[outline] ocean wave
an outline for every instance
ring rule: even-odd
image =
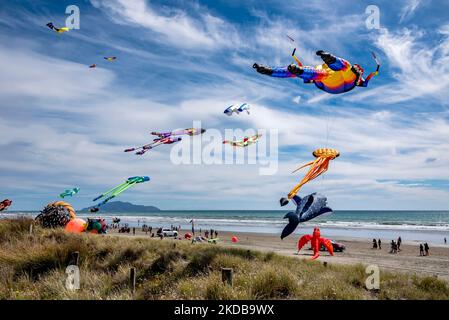
[[[433,231],[449,231],[449,222],[423,221],[357,221],[345,221],[316,219],[300,225],[304,227],[314,227],[346,229],[385,230]],[[202,217],[194,218],[194,223],[196,228],[207,228],[211,227],[226,230],[226,227],[252,230],[261,228],[280,229],[286,225],[287,221],[283,219],[274,217],[238,217],[232,216],[226,218],[220,217]],[[155,226],[176,226],[180,225],[184,228],[190,225],[191,217],[181,216],[167,216],[161,215],[155,216],[139,215],[111,214],[107,213],[99,215],[94,215],[86,213],[78,214],[82,218],[93,217],[91,218],[100,217],[111,223],[113,218],[120,218],[122,223],[128,223],[133,226],[145,224]],[[26,213],[1,213],[0,217],[4,218],[16,216],[34,216],[37,214],[28,212]]]

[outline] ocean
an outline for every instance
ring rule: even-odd
[[[425,242],[444,245],[444,237],[449,238],[449,211],[347,211],[341,210],[327,216],[317,218],[300,225],[295,233],[298,235],[312,232],[314,227],[320,227],[323,236],[335,239],[360,238],[368,239],[379,238],[390,241],[401,235],[402,241],[415,242]],[[78,214],[80,218],[95,217],[103,217],[110,223],[114,217],[120,218],[122,223],[127,223],[132,227],[139,227],[146,223],[154,228],[160,227],[181,226],[182,230],[191,229],[191,222],[193,218],[196,230],[214,229],[218,231],[245,232],[280,234],[287,221],[282,218],[288,210],[258,211],[247,211],[231,210],[229,211],[163,211],[152,213],[110,213]],[[0,214],[0,218],[15,215],[36,216],[39,212],[10,212]]]

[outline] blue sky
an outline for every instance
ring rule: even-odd
[[[449,202],[449,120],[448,116],[449,80],[449,22],[445,13],[449,11],[448,2],[424,0],[380,1],[185,1],[103,0],[73,1],[1,1],[0,8],[0,197],[13,199],[15,210],[40,209],[66,188],[81,187],[81,193],[70,200],[77,208],[92,205],[92,198],[130,176],[149,175],[153,180],[123,193],[119,199],[140,204],[155,205],[163,209],[278,209],[278,202],[301,178],[303,173],[292,175],[291,170],[310,160],[313,149],[325,146],[340,149],[341,157],[332,162],[327,174],[303,187],[303,193],[318,191],[327,195],[333,209],[447,209]],[[277,129],[279,133],[279,171],[273,176],[260,176],[258,165],[175,165],[170,162],[170,146],[163,146],[142,157],[123,153],[123,148],[150,142],[149,131],[191,127],[193,121],[202,121],[204,128],[222,130],[229,128]],[[343,95],[329,95],[293,79],[274,79],[257,74],[251,67],[254,62],[271,65],[292,64],[290,53],[294,46],[285,34],[296,38],[297,53],[305,64],[313,65],[320,62],[313,52],[323,49],[362,65],[367,73],[376,67],[369,52],[375,50],[382,62],[380,75],[372,79],[368,88],[359,88]],[[78,5],[81,15],[81,28],[61,35],[54,34],[44,25],[51,20],[56,26],[65,25],[67,5]],[[235,102],[247,102],[252,105],[251,116],[241,115],[229,118],[221,114],[226,107]],[[365,7],[376,4],[380,10],[380,30],[367,30]],[[118,56],[114,64],[103,61],[103,56]],[[93,63],[99,64],[93,70],[86,67]]]

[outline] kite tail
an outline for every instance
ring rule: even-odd
[[[129,183],[127,182],[125,182],[105,192],[99,196],[92,200],[92,201],[96,201],[105,196],[111,193],[113,193],[119,189]]]
[[[316,159],[316,160],[310,162],[300,167],[299,167],[292,172],[293,173],[294,173],[307,166],[313,165],[320,159]]]

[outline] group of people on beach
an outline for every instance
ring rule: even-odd
[[[209,235],[211,239],[216,238],[218,237],[218,233],[217,230],[215,230],[211,228],[210,230],[206,230],[204,233],[205,238],[209,238]],[[202,236],[202,230],[200,227],[200,236]]]
[[[381,243],[382,245],[381,239],[375,240],[377,239],[373,239],[373,249],[381,249]]]
[[[423,244],[421,244],[419,245],[420,251],[420,256],[428,256],[429,254],[429,246],[427,242]]]
[[[392,240],[391,241],[391,248],[390,253],[397,253],[402,250],[400,248],[402,241],[401,237],[399,236],[397,240],[398,241]],[[382,248],[382,244],[381,239],[375,240],[377,239],[373,239],[373,249],[377,249],[381,250]]]

